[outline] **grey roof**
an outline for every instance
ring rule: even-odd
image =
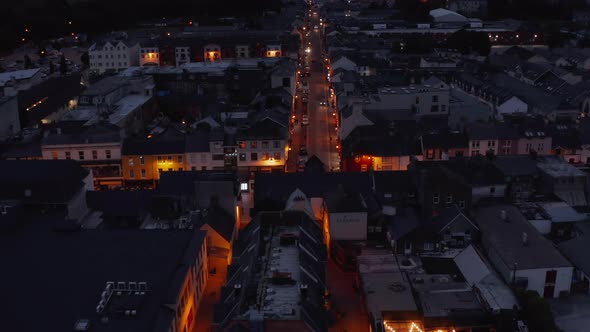
[[[590,232],[584,232],[576,237],[576,238],[566,241],[560,243],[557,246],[560,251],[566,258],[572,262],[575,267],[583,272],[587,275],[590,275],[590,255],[588,255],[590,248]],[[586,231],[590,231],[589,227],[584,227]]]
[[[84,188],[84,179],[88,176],[89,171],[79,165],[76,161],[70,160],[10,160],[0,162],[0,198],[23,199],[28,203],[35,204],[62,204],[69,201],[74,195]],[[27,190],[29,195],[24,194]]]
[[[468,126],[468,135],[470,140],[502,139],[518,139],[518,132],[507,124],[503,123],[489,124],[477,123],[473,123]]]
[[[187,153],[196,152],[210,152],[210,137],[209,133],[203,132],[200,132],[189,135],[187,135],[185,139],[186,141],[186,149],[185,149]]]
[[[532,226],[515,206],[509,205],[496,205],[478,208],[476,211],[476,220],[483,234],[483,243],[487,250],[493,250],[506,267],[511,268],[516,262],[518,270],[566,267],[571,267],[571,265],[553,246],[550,241],[546,239]],[[505,211],[508,222],[502,221],[501,216],[501,211]],[[523,245],[523,233],[527,234],[527,245]]]
[[[342,190],[337,190],[325,194],[325,200],[328,213],[358,212],[367,212],[367,205],[362,195],[357,192],[346,193]]]
[[[88,127],[82,127],[72,132],[65,132],[58,134],[54,132],[45,137],[42,142],[42,146],[55,145],[68,145],[89,144],[112,143],[121,143],[122,139],[120,128],[109,123],[101,122],[101,123]]]
[[[372,181],[369,173],[314,173],[298,172],[296,173],[256,173],[255,181],[256,185],[255,192],[255,197],[256,203],[262,202],[266,199],[271,199],[285,202],[295,189],[299,189],[309,198],[317,198],[322,197],[324,193],[337,189],[339,185],[343,186],[345,191],[356,191],[362,193],[367,193],[372,191]]]
[[[78,319],[89,319],[92,331],[159,332],[168,331],[175,315],[175,306],[180,297],[184,279],[196,260],[205,237],[205,232],[185,230],[129,230],[121,231],[83,230],[66,234],[55,229],[56,219],[50,216],[23,223],[22,228],[11,232],[0,232],[0,241],[5,252],[16,253],[0,255],[0,263],[4,268],[0,289],[4,300],[0,306],[3,316],[2,329],[13,331],[71,331]],[[148,293],[142,300],[136,316],[130,319],[111,314],[107,325],[103,324],[95,309],[101,298],[101,293],[108,281],[147,282]],[[40,308],[35,319],[30,319],[30,312],[21,309],[29,306],[32,297]],[[43,282],[39,283],[39,271],[43,271]]]
[[[504,155],[500,156],[496,156],[493,162],[496,167],[506,176],[514,177],[519,176],[532,176],[538,173],[537,166],[537,160],[528,155]]]

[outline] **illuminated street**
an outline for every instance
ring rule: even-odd
[[[323,42],[323,22],[320,22],[320,16],[312,10],[308,15],[303,35],[301,51],[301,65],[298,71],[303,74],[309,71],[309,77],[303,77],[299,74],[299,86],[296,104],[294,129],[291,136],[292,148],[287,169],[290,173],[297,170],[300,161],[299,154],[301,146],[306,146],[309,157],[315,155],[323,162],[326,171],[340,171],[340,163],[337,149],[336,120],[333,114],[333,107],[328,103],[329,93],[329,86],[327,65],[325,55],[325,46]],[[302,125],[303,113],[309,117],[309,125]],[[307,88],[304,88],[304,82],[307,82]],[[307,97],[305,94],[308,88]]]

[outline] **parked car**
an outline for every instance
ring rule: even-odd
[[[307,114],[304,114],[302,117],[302,125],[309,125],[309,118]]]

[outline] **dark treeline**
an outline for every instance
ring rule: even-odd
[[[0,11],[0,19],[3,23],[0,27],[0,51],[9,50],[22,43],[22,37],[29,41],[35,41],[53,38],[76,32],[93,34],[131,27],[140,21],[166,17],[188,17],[193,18],[197,21],[202,17],[228,16],[239,17],[260,16],[263,10],[268,9],[280,10],[281,2],[276,0],[216,0],[212,1],[174,0],[93,0],[70,3],[66,0],[44,0],[42,4],[26,8],[15,6],[7,6]],[[25,32],[25,28],[29,28],[29,32]]]

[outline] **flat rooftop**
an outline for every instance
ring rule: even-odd
[[[547,174],[552,177],[585,177],[586,173],[580,170],[574,166],[570,164],[559,158],[553,157],[544,157],[538,160],[537,166],[541,171]]]
[[[375,319],[382,318],[384,313],[400,313],[417,312],[417,307],[413,297],[410,284],[404,274],[400,272],[393,272],[391,273],[362,273],[361,276],[363,291],[365,295],[368,311],[372,314]]]
[[[0,290],[3,300],[0,305],[0,310],[3,314],[2,331],[72,331],[79,320],[87,320],[92,332],[111,331],[139,332],[168,330],[175,311],[163,304],[176,304],[176,298],[191,262],[196,256],[205,236],[205,232],[181,230],[155,230],[151,231],[135,230],[107,231],[99,230],[57,231],[55,227],[64,217],[44,217],[27,220],[20,228],[12,230],[0,230],[0,245],[4,254],[0,255],[0,263],[3,268]],[[145,290],[143,294],[118,297],[114,295],[107,303],[105,311],[100,316],[96,311],[106,284],[109,280],[118,285],[120,281],[127,285],[131,282]],[[128,317],[119,317],[109,312],[109,307],[131,305],[137,308],[136,316]],[[34,319],[29,309],[34,301]],[[103,316],[109,317],[108,322],[101,321]]]

